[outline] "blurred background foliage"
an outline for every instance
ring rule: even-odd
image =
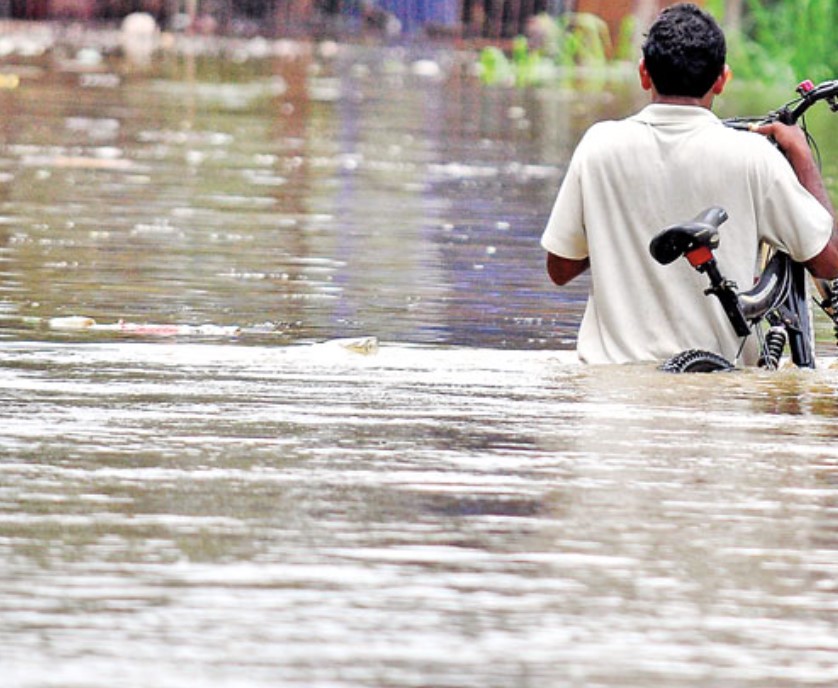
[[[738,3],[710,0],[707,7],[726,27],[729,39],[729,61],[740,78],[776,83],[807,78],[816,81],[838,77],[838,35],[835,30],[838,13],[834,0],[746,0]],[[730,17],[730,4],[742,5],[740,16]]]

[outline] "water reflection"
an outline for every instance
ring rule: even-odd
[[[112,88],[80,87],[78,76],[46,71],[25,78],[20,89],[5,95],[6,222],[12,274],[22,281],[23,291],[15,299],[20,316],[87,315],[106,322],[121,318],[245,325],[270,319],[300,324],[299,336],[322,337],[375,329],[384,337],[408,341],[545,345],[554,323],[543,303],[549,296],[538,253],[532,250],[574,133],[562,127],[549,129],[549,140],[541,140],[540,101],[534,94],[479,89],[469,71],[469,57],[447,53],[432,63],[441,71],[427,74],[415,66],[423,61],[408,53],[340,52],[329,60],[304,50],[287,59],[239,66],[173,63],[146,78],[128,75]]]

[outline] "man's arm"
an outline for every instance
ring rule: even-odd
[[[820,279],[831,280],[838,278],[838,230],[834,225],[831,237],[825,248],[818,254],[804,264],[808,271],[815,277]]]
[[[558,286],[563,286],[583,272],[589,267],[590,263],[588,258],[577,260],[566,258],[547,252],[547,272],[551,280]]]
[[[808,190],[833,216],[833,228],[831,237],[822,251],[804,264],[813,276],[823,279],[838,279],[838,227],[835,222],[835,210],[804,133],[800,127],[786,125],[779,122],[774,122],[753,129],[758,133],[772,136],[789,161],[802,186]]]

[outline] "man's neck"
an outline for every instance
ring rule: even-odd
[[[688,97],[684,96],[666,96],[653,92],[652,99],[653,104],[677,105],[686,106],[702,107],[709,110],[712,109],[713,99],[712,93],[708,94],[701,98]]]

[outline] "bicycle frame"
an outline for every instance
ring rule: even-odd
[[[815,364],[813,327],[808,306],[806,269],[784,253],[778,251],[767,255],[759,279],[753,289],[739,293],[735,284],[722,275],[712,252],[719,244],[719,226],[728,218],[724,208],[715,207],[704,210],[691,220],[665,229],[653,238],[649,248],[654,258],[661,264],[668,264],[680,257],[686,257],[697,271],[707,274],[711,286],[704,292],[717,297],[737,335],[744,338],[755,331],[760,338],[761,346],[760,364],[766,367],[776,367],[787,340],[792,361],[797,367],[814,368]],[[753,125],[777,121],[787,124],[800,123],[806,132],[804,113],[817,102],[825,100],[833,112],[838,112],[838,79],[814,86],[811,82],[804,82],[797,87],[799,98],[760,118],[732,118],[724,121],[726,125],[737,129],[750,130]],[[822,298],[818,303],[836,325],[835,333],[838,340],[838,281],[816,280],[815,285]],[[769,323],[769,333],[764,333],[758,324],[764,319]],[[807,138],[814,144],[807,131]]]

